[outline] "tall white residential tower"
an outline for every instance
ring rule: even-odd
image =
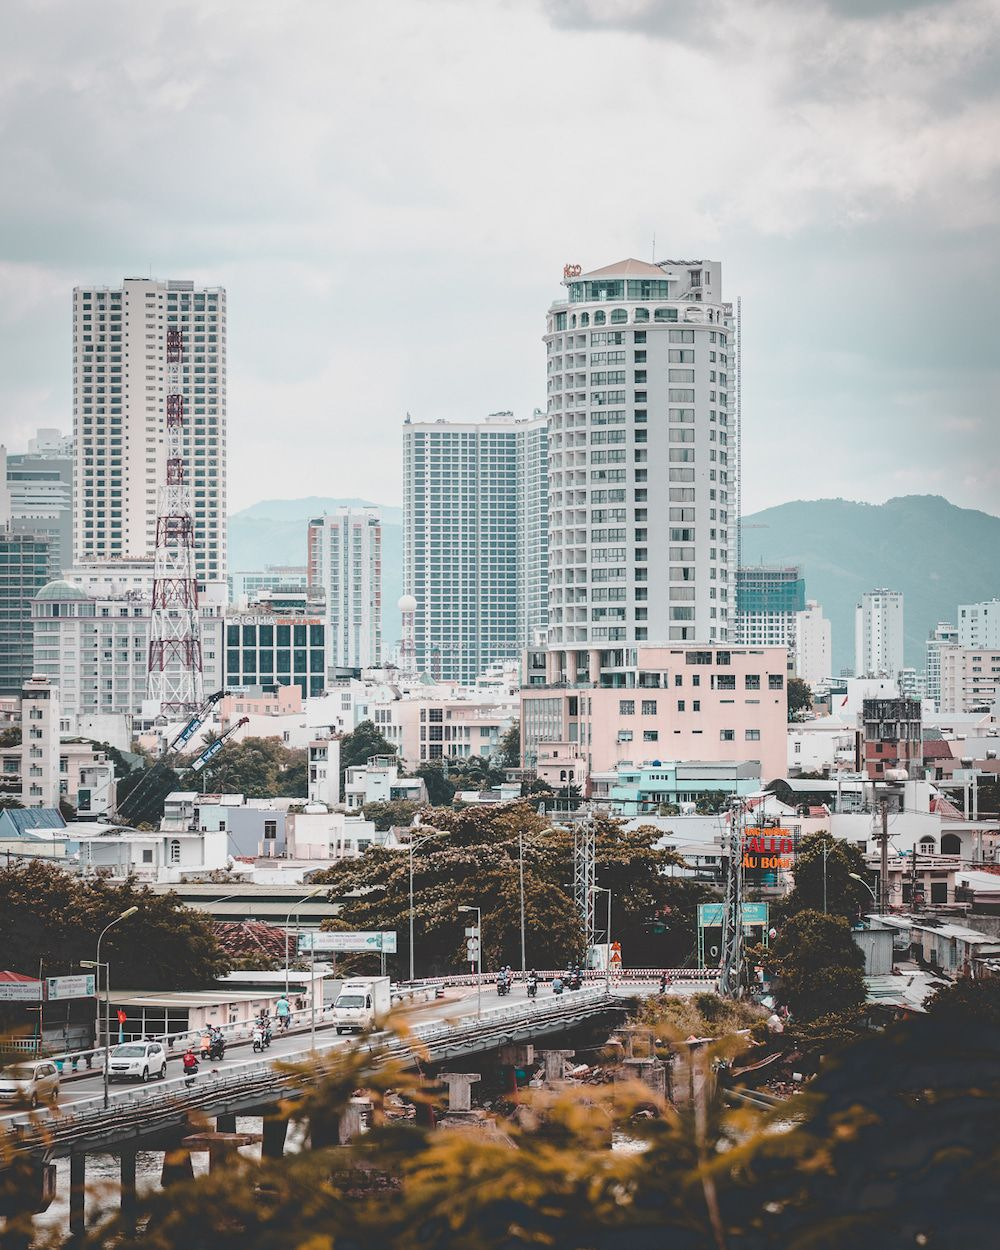
[[[380,664],[382,651],[381,622],[382,549],[380,516],[377,510],[342,507],[334,513],[311,519],[308,524],[308,585],[323,588],[326,598],[327,665],[332,668],[365,668]]]
[[[440,679],[470,683],[496,663],[517,658],[536,630],[544,628],[547,593],[547,486],[546,423],[541,414],[521,421],[506,411],[477,422],[407,422],[404,426],[404,577],[406,593],[417,601],[413,614],[413,653],[417,670]]]
[[[549,436],[549,647],[565,652],[608,644],[735,641],[736,567],[738,516],[736,436],[736,330],[731,306],[722,301],[721,264],[710,260],[647,262],[630,259],[585,273],[576,265],[564,269],[565,297],[550,307],[546,330]]]
[[[126,278],[120,288],[77,287],[73,295],[73,429],[76,447],[74,483],[74,548],[76,560],[152,557],[155,548],[158,489],[165,475],[167,331],[174,328],[182,331],[184,347],[179,383],[184,405],[183,451],[192,495],[197,579],[202,586],[225,581],[227,573],[226,544],[226,294],[223,288],[196,287],[192,281],[161,281]]]
[[[864,593],[856,607],[855,626],[855,675],[859,677],[884,677],[895,678],[904,666],[903,593],[891,590],[879,589]]]

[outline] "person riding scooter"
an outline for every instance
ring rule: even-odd
[[[186,1084],[191,1085],[199,1069],[198,1059],[193,1048],[190,1044],[182,1057],[182,1064],[184,1076],[186,1080]]]
[[[537,997],[538,985],[538,975],[533,969],[528,975],[527,980],[527,997],[532,998]]]
[[[220,1028],[210,1029],[210,1035],[209,1058],[214,1061],[220,1061],[224,1058],[226,1046],[225,1038]]]
[[[510,983],[506,971],[501,971],[497,977],[497,990],[498,996],[504,996],[510,993]]]
[[[554,994],[559,995],[563,992],[564,986],[563,981],[558,975],[553,979],[552,988]]]

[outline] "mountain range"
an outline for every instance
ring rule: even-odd
[[[853,664],[854,607],[863,591],[883,587],[904,592],[905,662],[922,669],[926,636],[939,620],[955,621],[957,604],[1000,596],[1000,517],[959,507],[939,496],[902,496],[876,506],[837,498],[790,502],[744,517],[743,563],[796,564],[802,567],[808,597],[821,603],[832,625],[834,671]],[[341,506],[376,506],[365,500],[312,497],[298,500],[264,500],[229,518],[229,560],[233,571],[258,569],[267,564],[306,564],[306,520]],[[402,509],[379,505],[383,520],[383,636],[390,647],[401,635],[396,603],[403,590],[402,559]]]

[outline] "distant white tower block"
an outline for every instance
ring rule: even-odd
[[[22,688],[22,789],[21,800],[26,808],[56,808],[59,802],[60,712],[58,688],[50,684],[47,677],[32,676]]]
[[[402,618],[402,635],[399,649],[401,674],[405,677],[412,677],[417,676],[415,638],[415,616],[418,605],[416,598],[409,594],[404,594],[399,598],[397,606]]]

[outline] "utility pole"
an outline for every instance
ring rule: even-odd
[[[882,915],[886,914],[888,910],[888,801],[884,797],[881,802],[880,867],[880,905],[879,910]]]
[[[725,997],[738,998],[742,991],[744,939],[743,920],[743,823],[745,810],[742,800],[736,799],[731,806],[728,838],[729,854],[725,899],[723,906],[722,956],[719,980],[719,993]]]

